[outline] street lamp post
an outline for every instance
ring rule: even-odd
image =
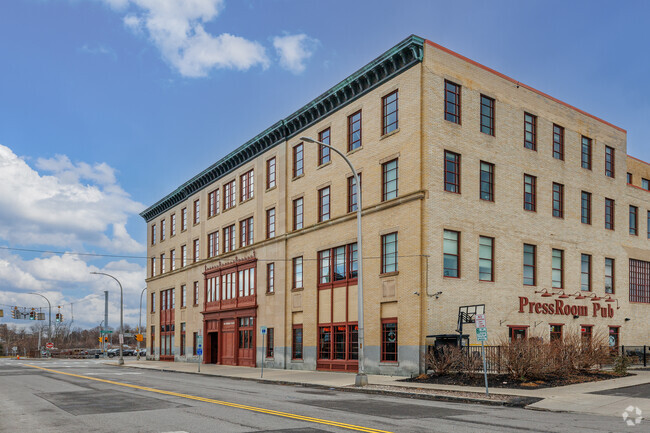
[[[357,233],[358,255],[358,372],[355,381],[355,386],[365,386],[368,382],[364,364],[364,318],[363,295],[363,271],[362,228],[361,222],[362,210],[362,196],[359,177],[357,172],[350,160],[341,152],[333,147],[320,141],[307,137],[299,138],[304,142],[316,144],[326,147],[338,154],[344,159],[352,171],[357,191]]]
[[[145,287],[142,291],[140,297],[139,321],[138,328],[138,334],[142,333],[141,332],[141,321],[142,301],[142,297],[147,288]],[[137,343],[137,359],[139,362],[140,358],[140,341],[138,338]]]
[[[48,340],[52,340],[51,319],[51,304],[49,300],[43,295],[35,292],[31,293],[29,294],[31,294],[40,296],[46,300],[48,304],[49,308],[48,321],[49,321],[48,326]],[[42,348],[40,347],[39,348],[39,357],[40,355],[41,357],[40,352],[42,352]],[[39,341],[39,346],[40,346],[40,342]]]
[[[118,284],[120,288],[120,336],[118,340],[119,342],[119,358],[118,365],[124,365],[123,352],[123,333],[124,335],[123,328],[123,289],[121,284],[119,280],[113,276],[109,274],[100,272],[91,272],[91,274],[102,275],[107,276],[115,280]]]

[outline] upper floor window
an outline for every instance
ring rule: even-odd
[[[200,259],[200,248],[199,239],[195,239],[193,242],[193,262],[195,263],[199,261]]]
[[[589,137],[582,136],[581,141],[581,167],[587,169],[592,170],[592,141]]]
[[[170,236],[172,237],[176,235],[176,216],[175,214],[171,214],[170,219]]]
[[[650,303],[650,262],[629,258],[629,302]]]
[[[186,301],[186,285],[181,285],[181,308],[185,308],[187,304]]]
[[[300,257],[296,257],[292,259],[293,271],[292,285],[293,289],[298,289],[303,287],[303,259],[301,255]]]
[[[555,159],[564,160],[564,127],[554,124],[553,127],[553,156]]]
[[[171,271],[174,271],[176,268],[176,251],[175,249],[171,249],[170,252],[170,265]]]
[[[241,175],[240,180],[240,203],[247,200],[253,198],[254,192],[254,170],[251,170]]]
[[[293,147],[293,178],[303,175],[304,171],[304,162],[303,157],[304,147],[303,142]]]
[[[234,179],[224,185],[224,210],[230,209],[235,206],[236,202],[236,183]]]
[[[388,95],[387,95],[382,98],[382,135],[387,134],[397,129],[398,129],[398,91],[396,90]]]
[[[536,177],[531,175],[524,174],[524,209],[530,211],[536,211]]]
[[[481,94],[480,101],[480,122],[481,132],[490,135],[495,136],[494,130],[495,108],[495,100],[491,98]]]
[[[611,230],[615,230],[615,200],[607,198],[605,198],[605,228]]]
[[[537,116],[528,113],[524,113],[524,147],[532,150],[536,150],[537,137],[536,130]]]
[[[223,229],[223,242],[224,240],[223,248],[223,252],[226,253],[234,250],[236,246],[235,227],[236,226],[233,224]]]
[[[156,275],[156,257],[152,257],[151,260],[151,277],[155,277]]]
[[[461,86],[449,81],[445,80],[445,120],[455,123],[460,124],[461,122]]]
[[[449,230],[444,230],[443,237],[443,276],[446,277],[458,278],[460,275],[460,250],[459,246],[460,240],[460,232]]]
[[[151,293],[151,311],[152,313],[156,311],[155,308],[155,293]]]
[[[591,193],[583,191],[581,193],[581,222],[584,224],[591,224]]]
[[[444,164],[444,187],[445,191],[456,193],[460,193],[460,155],[456,153],[448,151],[444,152],[445,159]]]
[[[219,233],[220,232],[216,231],[215,232],[208,234],[208,257],[214,257],[218,255],[219,237]]]
[[[565,251],[558,249],[552,249],[552,287],[559,289],[563,288],[563,252]]]
[[[581,254],[581,291],[591,291],[591,255],[587,254]]]
[[[303,199],[301,196],[300,198],[293,200],[293,230],[303,229]]]
[[[605,172],[606,176],[611,177],[615,177],[615,149],[609,146],[605,146]]]
[[[382,200],[384,201],[392,199],[398,197],[398,161],[399,160],[395,159],[382,164]]]
[[[650,190],[650,182],[648,179],[642,178],[642,188],[648,190]],[[632,183],[630,178],[630,181],[627,183]]]
[[[268,189],[272,188],[276,186],[276,158],[274,157],[267,160],[266,165],[267,172],[266,181],[266,188]]]
[[[328,221],[330,218],[330,187],[326,187],[318,190],[319,198],[319,222]]]
[[[630,205],[629,208],[629,233],[632,235],[637,236],[638,234],[638,207]]]
[[[398,233],[395,232],[381,236],[381,273],[398,272]]]
[[[359,111],[349,116],[348,117],[348,152],[358,148],[362,145],[362,113],[360,109]]]
[[[243,247],[253,244],[254,238],[254,230],[253,217],[250,217],[241,221],[240,222],[240,246]]]
[[[164,253],[163,252],[160,256],[160,270],[161,274],[165,273],[166,271],[166,257]]]
[[[480,196],[481,200],[490,201],[494,201],[494,164],[482,161],[480,163]]]
[[[628,171],[627,176],[627,182],[628,184],[632,184],[633,182],[633,177],[632,173],[629,173]]]
[[[647,211],[647,238],[650,239],[650,211]]]
[[[524,244],[523,253],[523,285],[536,286],[536,245]]]
[[[160,223],[161,230],[160,233],[160,240],[163,241],[165,240],[166,236],[166,220],[164,219],[162,219]]]
[[[330,162],[331,158],[330,152],[330,148],[319,144],[319,165],[322,165],[326,163]],[[330,145],[330,128],[327,128],[319,133],[319,141],[325,144]]]
[[[194,221],[193,219],[194,224],[198,224],[200,221],[200,203],[199,199],[198,199],[194,201],[193,208],[193,215]]]
[[[181,213],[181,230],[183,231],[187,230],[187,208],[182,208]]]
[[[220,189],[218,188],[208,194],[208,217],[212,217],[218,214],[220,210]]]
[[[194,306],[198,306],[199,302],[199,283],[200,282],[196,281],[193,283],[194,289],[193,304]]]
[[[556,183],[553,183],[553,209],[552,213],[554,217],[560,218],[564,218],[564,185]]]
[[[187,266],[187,247],[186,245],[182,245],[181,248],[181,267],[183,267]]]
[[[157,237],[157,227],[155,223],[154,222],[151,226],[151,243],[152,245],[156,245]]]
[[[605,258],[605,293],[610,294],[614,294],[614,274],[615,270],[614,269],[615,260],[611,258]]]
[[[266,235],[267,239],[275,237],[275,223],[276,217],[275,208],[271,208],[266,211]]]
[[[267,266],[267,293],[274,293],[274,263],[268,263]]]
[[[494,238],[481,236],[479,238],[479,280],[484,281],[494,281]]]
[[[357,187],[356,185],[354,176],[350,176],[347,180],[348,180],[348,212],[353,212],[357,211],[358,201]],[[361,183],[361,173],[358,173],[359,182]]]
[[[318,284],[327,284],[333,282],[348,280],[357,278],[358,274],[358,266],[357,243],[337,247],[318,252],[318,265],[319,269],[318,278]]]

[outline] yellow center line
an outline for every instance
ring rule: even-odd
[[[284,412],[261,408],[218,400],[185,394],[125,383],[65,372],[27,364],[22,365],[57,374],[60,374],[100,382],[161,394],[214,404],[261,413],[298,420],[337,427],[352,430],[370,433],[392,433],[387,431],[328,420]]]

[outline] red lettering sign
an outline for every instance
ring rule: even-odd
[[[527,297],[519,296],[519,313],[527,313],[573,316],[581,316],[585,317],[589,316],[589,308],[585,305],[571,305],[565,304],[563,300],[557,299],[553,303],[549,303],[530,301]],[[609,305],[604,307],[597,303],[592,303],[592,317],[614,318],[614,309]]]

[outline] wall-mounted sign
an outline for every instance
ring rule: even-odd
[[[549,303],[531,301],[526,297],[519,296],[519,313],[530,313],[550,315],[585,316],[590,316],[594,317],[613,318],[615,310],[609,305],[603,306],[598,303],[592,303],[591,313],[588,305],[573,305],[565,304],[563,300],[558,299],[553,302]]]

